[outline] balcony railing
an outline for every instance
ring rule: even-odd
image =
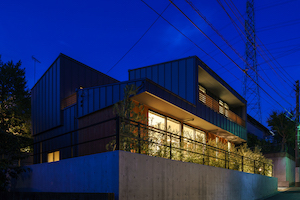
[[[199,91],[199,99],[201,103],[202,103],[216,112],[217,112],[225,116],[226,117],[230,120],[244,127],[245,127],[245,121],[240,117],[231,111],[223,105],[219,105],[221,104],[208,95],[204,93],[200,90]]]
[[[156,128],[131,120],[116,117],[84,127],[56,136],[35,143],[35,146],[43,144],[49,148],[51,144],[53,145],[58,138],[64,139],[63,146],[57,148],[56,144],[55,150],[61,152],[60,158],[63,159],[110,151],[120,150],[149,155],[150,156],[161,157],[169,159],[195,163],[251,173],[272,176],[273,165],[269,163],[265,163],[260,160],[255,160],[237,153],[230,152],[230,151],[206,144],[201,141],[195,140],[170,132]],[[36,152],[35,157],[36,163],[41,154]],[[76,134],[78,139],[76,143],[72,139]],[[42,152],[43,156],[47,155],[47,152]],[[70,137],[70,141],[65,140]]]

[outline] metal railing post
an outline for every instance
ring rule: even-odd
[[[140,134],[140,124],[138,121],[138,153],[141,153],[141,146],[140,137],[141,139]]]
[[[172,134],[170,134],[170,159],[172,159]]]
[[[119,147],[120,141],[120,118],[118,115],[116,118],[116,149],[114,150],[120,150],[120,145]]]
[[[70,148],[71,152],[71,158],[73,158],[73,139],[72,135],[73,137],[73,132],[71,132],[70,134],[70,138],[71,150]]]
[[[244,172],[244,156],[242,156],[242,172]]]
[[[225,170],[227,167],[227,158],[226,160],[227,155],[227,151],[225,151]]]

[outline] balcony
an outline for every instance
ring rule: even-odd
[[[229,107],[221,101],[219,102],[215,100],[211,97],[199,89],[199,99],[201,103],[202,103],[216,112],[217,112],[223,115],[231,121],[232,121],[244,127],[245,127],[245,121],[240,117],[236,114],[229,110]]]
[[[168,159],[182,161],[240,171],[250,173],[272,176],[273,167],[271,163],[264,161],[261,156],[254,159],[245,155],[240,151],[233,150],[231,146],[217,142],[212,145],[207,142],[200,137],[191,138],[187,135],[179,134],[173,131],[164,130],[138,122],[116,116],[116,117],[78,128],[77,130],[66,132],[60,135],[45,139],[34,143],[35,148],[42,144],[53,149],[59,153],[59,160],[80,156],[88,155],[110,151],[120,150],[127,151],[134,153],[144,154],[149,156],[160,157]],[[69,142],[66,141],[59,146],[52,147],[57,138],[69,138]],[[48,151],[41,152],[35,151],[34,155],[37,160]],[[71,138],[76,134],[79,140],[74,143]],[[48,157],[48,160],[44,159],[42,160],[48,162],[54,161]]]

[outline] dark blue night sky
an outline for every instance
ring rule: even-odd
[[[157,19],[158,15],[140,0],[127,1],[123,0],[100,1],[88,0],[84,1],[74,0],[60,1],[10,0],[0,2],[1,15],[0,20],[0,53],[4,62],[11,60],[15,62],[21,60],[25,69],[29,88],[34,86],[34,63],[31,57],[33,54],[41,63],[36,65],[36,79],[40,78],[59,54],[63,53],[91,67],[109,75],[121,81],[128,79],[128,69],[136,68],[170,60],[196,55],[202,60],[238,92],[242,95],[243,72],[238,68],[181,13],[167,0],[144,0],[147,4],[159,13],[185,35],[184,36],[162,18]],[[264,125],[271,110],[291,109],[295,107],[295,96],[293,85],[299,79],[300,65],[299,53],[300,49],[300,29],[299,0],[255,0],[257,40],[259,52],[257,53],[258,67],[261,78],[258,83],[281,105],[279,105],[261,90],[261,98]],[[246,0],[221,0],[201,1],[192,0],[194,5],[241,55],[245,55],[245,45],[243,35],[238,33],[239,29],[243,30],[244,20],[241,16],[237,19],[233,12],[245,16],[246,8]],[[192,8],[183,0],[175,0],[174,3],[227,54],[241,67],[245,68],[243,62]],[[119,63],[115,65],[143,35],[149,29],[143,37]],[[237,25],[233,24],[221,6],[222,4]],[[209,57],[194,44],[196,44],[215,59]]]

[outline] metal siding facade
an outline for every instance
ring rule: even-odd
[[[53,71],[59,71],[57,63],[60,60],[58,59],[47,71],[42,77],[36,84],[32,90],[33,90],[34,95],[32,95],[32,110],[33,115],[32,118],[33,134],[35,135],[42,132],[55,127],[61,125],[60,116],[60,104],[57,104],[57,101],[59,101],[59,88],[58,91],[56,87],[59,83],[59,77],[53,75]]]
[[[61,99],[63,99],[71,95],[81,86],[85,88],[87,88],[102,85],[117,83],[118,81],[102,73],[83,64],[68,57],[63,55],[62,57],[61,55],[61,78],[62,82],[61,87]]]
[[[100,109],[102,109],[102,108],[106,107],[106,88],[105,87],[101,87],[100,90]]]
[[[187,73],[186,76],[187,84],[186,88],[187,92],[187,95],[185,99],[194,104],[196,104],[196,94],[198,94],[197,90],[198,84],[198,80],[194,77],[199,75],[197,75],[197,73],[199,71],[196,71],[195,58],[188,58],[186,61],[186,69]]]
[[[114,85],[113,88],[113,103],[112,101],[113,104],[117,103],[120,99],[120,94],[119,96],[120,90],[120,85]]]
[[[142,85],[142,81],[130,81],[132,82],[123,83],[119,83],[108,85],[83,89],[78,91],[78,102],[79,100],[78,107],[78,117],[81,117],[88,114],[92,113],[96,111],[112,105],[123,99],[124,95],[123,91],[126,85],[130,84],[134,84],[138,86]],[[96,106],[97,104],[101,106]],[[144,89],[141,90],[144,91]]]
[[[141,68],[141,78],[147,77],[146,76],[146,68]]]
[[[172,69],[171,84],[172,82],[172,89],[171,91],[178,95],[179,95],[179,86],[180,80],[179,73],[179,69],[178,64],[179,66],[179,61],[176,61],[171,63]],[[185,98],[185,96],[182,97]]]
[[[150,79],[151,81],[152,79],[152,68],[148,67],[147,69],[146,67],[146,78]]]
[[[171,63],[166,63],[165,66],[165,75],[164,73],[165,77],[164,75],[165,83],[165,88],[168,90],[172,91],[172,72]]]
[[[107,86],[106,89],[106,102],[107,102],[106,106],[112,105],[113,103],[113,99],[112,94],[113,96],[113,90],[112,92],[113,87],[111,86]]]
[[[94,109],[94,105],[96,102],[94,100],[94,89],[90,90],[88,90],[88,111],[93,111]]]
[[[94,91],[94,95],[93,98],[94,96],[93,102],[94,100],[94,108],[95,110],[99,110],[100,108],[100,89],[99,88],[95,88]]]
[[[165,87],[165,65],[161,64],[159,65],[158,66],[158,84],[162,86],[163,87]]]
[[[187,89],[186,91],[187,85],[186,68],[186,60],[182,60],[180,61],[179,62],[179,96],[183,97],[183,98],[187,99]]]
[[[133,80],[143,78],[147,78],[178,95],[183,98],[194,104],[196,103],[197,85],[197,78],[195,61],[196,57],[191,57],[187,58],[174,61],[164,63],[142,68],[135,69],[130,71],[129,76],[130,80]]]
[[[158,79],[159,81],[158,67],[156,64],[155,66],[154,66],[150,69],[152,69],[152,76],[151,81],[152,79],[155,83],[159,84]]]
[[[133,70],[134,71],[129,71],[129,80],[133,80],[136,79],[135,76],[135,71]]]

